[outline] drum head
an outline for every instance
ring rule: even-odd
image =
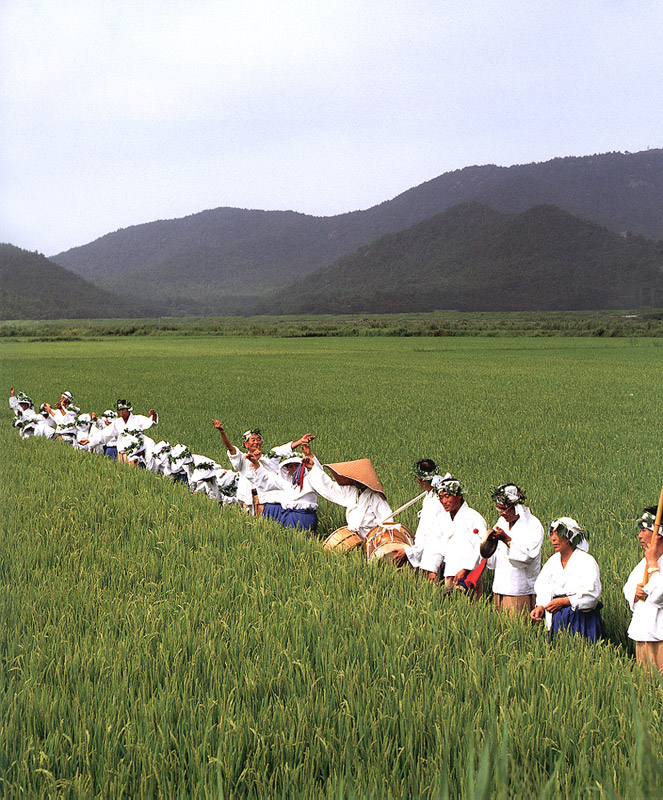
[[[334,550],[344,553],[359,547],[363,544],[363,538],[356,532],[352,531],[346,527],[341,527],[328,536],[323,543],[323,550],[328,551]]]
[[[387,561],[393,560],[396,550],[404,546],[411,546],[413,543],[413,538],[408,530],[404,525],[398,524],[388,524],[374,527],[369,533],[367,537],[367,557],[368,561],[379,559]]]

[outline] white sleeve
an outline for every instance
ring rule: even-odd
[[[250,481],[260,492],[275,490],[282,490],[282,486],[278,474],[270,470],[265,469],[262,465],[257,470],[248,470],[247,476]]]
[[[347,493],[344,491],[346,487],[342,487],[328,477],[325,473],[320,463],[315,458],[314,465],[308,472],[308,479],[312,489],[319,495],[331,502],[347,507]]]
[[[601,594],[601,585],[598,564],[590,555],[581,562],[580,568],[573,572],[577,572],[578,580],[577,589],[569,598],[570,605],[575,610],[579,610],[584,611],[593,609],[597,604]]]

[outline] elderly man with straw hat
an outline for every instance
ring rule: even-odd
[[[544,527],[525,504],[526,496],[524,491],[515,484],[501,484],[494,489],[491,495],[500,517],[485,538],[480,548],[481,555],[487,558],[486,566],[494,571],[493,594],[495,607],[510,613],[524,612],[529,613],[533,610],[535,602],[534,585],[540,571],[542,546],[544,537]]]
[[[644,509],[638,521],[638,537],[645,556],[632,571],[624,587],[624,594],[632,612],[632,619],[628,629],[628,637],[635,643],[636,660],[653,665],[663,674],[663,532],[659,526],[655,534],[657,507],[653,506]]]
[[[369,459],[363,459],[322,465],[311,452],[302,462],[308,471],[308,482],[312,490],[332,503],[345,507],[347,528],[365,539],[370,530],[392,515],[392,510],[387,502],[383,487]],[[334,480],[325,473],[324,468],[329,471]]]

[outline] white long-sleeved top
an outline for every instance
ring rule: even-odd
[[[10,396],[9,400],[9,404],[15,415],[14,425],[19,431],[20,438],[27,439],[34,435],[43,435],[43,432],[37,433],[37,428],[43,429],[46,425],[44,418],[32,408],[22,409],[18,397]],[[53,435],[53,424],[50,424],[50,435]]]
[[[494,570],[493,593],[511,596],[533,595],[535,582],[541,567],[541,550],[544,537],[544,530],[540,521],[530,513],[529,508],[519,504],[519,518],[509,530],[509,523],[500,516],[494,527],[503,531],[512,538],[509,546],[500,541],[494,554],[487,562],[487,568]]]
[[[309,484],[316,493],[329,501],[345,507],[347,527],[365,538],[371,529],[391,515],[392,510],[383,495],[369,488],[359,489],[354,486],[341,486],[326,475],[319,461],[314,458],[314,465],[308,472]]]
[[[237,490],[237,499],[248,505],[252,505],[252,491],[254,487],[251,480],[254,469],[246,454],[236,447],[233,455],[227,453],[233,470],[239,474]],[[273,448],[275,456],[269,459],[266,454],[261,456],[260,463],[265,469],[276,471],[282,459],[292,454],[292,442]],[[268,503],[278,503],[278,491],[268,490],[259,494],[259,500],[261,504]]]
[[[278,471],[266,470],[262,465],[254,471],[250,479],[259,492],[259,496],[263,497],[267,492],[275,492],[276,500],[270,501],[279,503],[285,510],[307,510],[312,511],[317,509],[318,501],[317,494],[311,486],[307,473],[305,474],[302,488],[297,484],[293,484],[292,480],[284,467],[280,467]]]
[[[589,611],[597,606],[601,593],[601,584],[598,564],[590,554],[576,548],[571,555],[565,567],[562,567],[560,553],[554,553],[545,564],[535,582],[536,606],[546,606],[554,597],[568,596],[572,610]],[[550,630],[552,622],[552,614],[546,611],[545,616],[546,627]]]
[[[634,603],[634,597],[637,585],[643,582],[646,563],[644,558],[632,571],[624,587],[624,595],[633,613],[631,622],[628,629],[628,635],[632,640],[642,642],[652,642],[663,641],[663,572],[663,556],[658,560],[659,572],[652,574],[644,587],[644,591],[647,595],[647,600]]]
[[[130,413],[126,423],[122,417],[115,418],[109,425],[102,429],[98,429],[90,431],[90,448],[100,445],[116,446],[119,452],[123,452],[132,442],[133,432],[146,430],[159,423],[158,414],[154,420],[149,416],[141,415]]]
[[[420,566],[422,556],[424,552],[427,540],[429,536],[436,536],[441,524],[438,518],[444,511],[439,499],[438,493],[431,488],[423,499],[422,507],[419,513],[419,523],[415,533],[414,544],[404,548],[408,560],[412,567],[417,568]]]
[[[77,429],[76,417],[80,414],[80,409],[71,404],[64,408],[52,408],[52,412],[51,416],[55,424],[55,428],[54,433],[72,441],[75,440]]]
[[[487,530],[486,522],[480,513],[469,507],[465,500],[461,506],[453,517],[443,507],[443,512],[438,518],[440,526],[441,538],[439,532],[437,537],[430,537],[426,549],[430,546],[434,548],[442,547],[441,551],[444,556],[444,577],[454,577],[461,569],[473,570],[479,563],[480,558],[479,548]]]

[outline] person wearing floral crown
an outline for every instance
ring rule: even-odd
[[[535,605],[534,585],[540,571],[541,561],[541,551],[544,535],[544,527],[525,504],[526,498],[524,491],[514,484],[501,484],[492,491],[492,498],[500,517],[484,540],[492,554],[485,553],[481,545],[481,554],[487,556],[487,568],[494,570],[493,593],[495,607],[510,613],[525,612],[530,613]]]
[[[317,515],[318,497],[311,485],[303,462],[304,458],[311,455],[310,445],[305,442],[302,446],[302,454],[294,452],[281,461],[276,471],[263,467],[257,454],[249,454],[249,459],[255,468],[250,480],[262,496],[267,492],[276,492],[276,504],[279,508],[279,514],[272,517],[285,527],[316,531],[318,522]]]
[[[637,521],[639,542],[645,553],[644,557],[632,571],[624,587],[624,594],[632,612],[632,618],[628,630],[628,637],[634,641],[636,659],[643,663],[652,664],[663,674],[663,531],[661,526],[654,532],[657,509],[656,505],[644,509],[642,514]]]
[[[420,569],[426,542],[429,535],[435,536],[439,526],[438,516],[444,512],[439,500],[439,496],[433,487],[433,479],[438,478],[437,466],[432,459],[422,459],[414,463],[412,470],[415,479],[420,489],[426,493],[422,503],[422,507],[418,514],[419,522],[415,534],[413,545],[405,545],[395,550],[394,561],[400,565],[407,562],[413,569]],[[446,477],[450,477],[449,472]]]
[[[19,392],[17,397],[15,392],[13,385],[10,389],[9,404],[13,411],[15,416],[13,425],[19,430],[19,434],[24,440],[36,434],[36,428],[43,425],[43,417],[39,414],[35,412],[33,402],[29,396],[23,392]]]
[[[92,430],[89,439],[83,439],[79,444],[84,445],[90,444],[92,449],[100,445],[109,446],[115,445],[117,449],[117,456],[118,460],[129,463],[130,459],[126,452],[135,450],[137,438],[142,438],[142,432],[159,423],[158,414],[154,409],[149,409],[149,416],[134,414],[131,403],[125,399],[118,399],[116,405],[118,417],[103,429]]]
[[[432,484],[444,512],[437,519],[438,524],[435,533],[427,538],[421,560],[421,569],[427,571],[430,580],[437,583],[440,567],[444,561],[444,576],[446,588],[456,587],[463,588],[465,579],[480,562],[479,547],[487,528],[485,520],[480,513],[470,507],[464,499],[464,490],[459,480],[448,474],[446,476],[433,478]],[[482,589],[480,577],[474,589],[474,596],[480,596]]]
[[[79,408],[73,404],[73,395],[68,391],[64,391],[56,405],[52,407],[47,403],[43,404],[45,409],[53,419],[55,426],[53,438],[62,441],[73,444],[76,439],[77,426],[76,421],[77,416],[81,413]]]
[[[246,510],[254,515],[272,517],[278,519],[281,510],[278,500],[278,490],[263,490],[261,495],[251,480],[255,470],[253,459],[257,458],[264,468],[276,471],[282,459],[288,457],[301,444],[310,442],[314,437],[310,434],[305,434],[299,439],[277,447],[270,451],[266,455],[262,453],[262,436],[259,429],[249,429],[242,436],[247,452],[243,453],[230,442],[224,427],[219,420],[213,420],[213,426],[219,431],[225,446],[233,470],[239,474],[237,489],[237,498]]]
[[[588,552],[587,533],[574,518],[560,517],[549,525],[549,534],[555,552],[545,564],[535,582],[536,604],[530,616],[536,622],[545,620],[546,626],[553,636],[562,631],[573,633],[595,642],[603,636],[603,624],[600,613],[601,584],[598,564]]]
[[[346,510],[346,524],[348,529],[359,534],[364,540],[367,536],[370,530],[392,515],[392,510],[387,502],[383,487],[369,459],[363,459],[322,465],[311,451],[302,462],[308,473],[308,482],[312,490],[330,502],[343,506]],[[325,467],[333,476],[333,481],[324,471]]]

